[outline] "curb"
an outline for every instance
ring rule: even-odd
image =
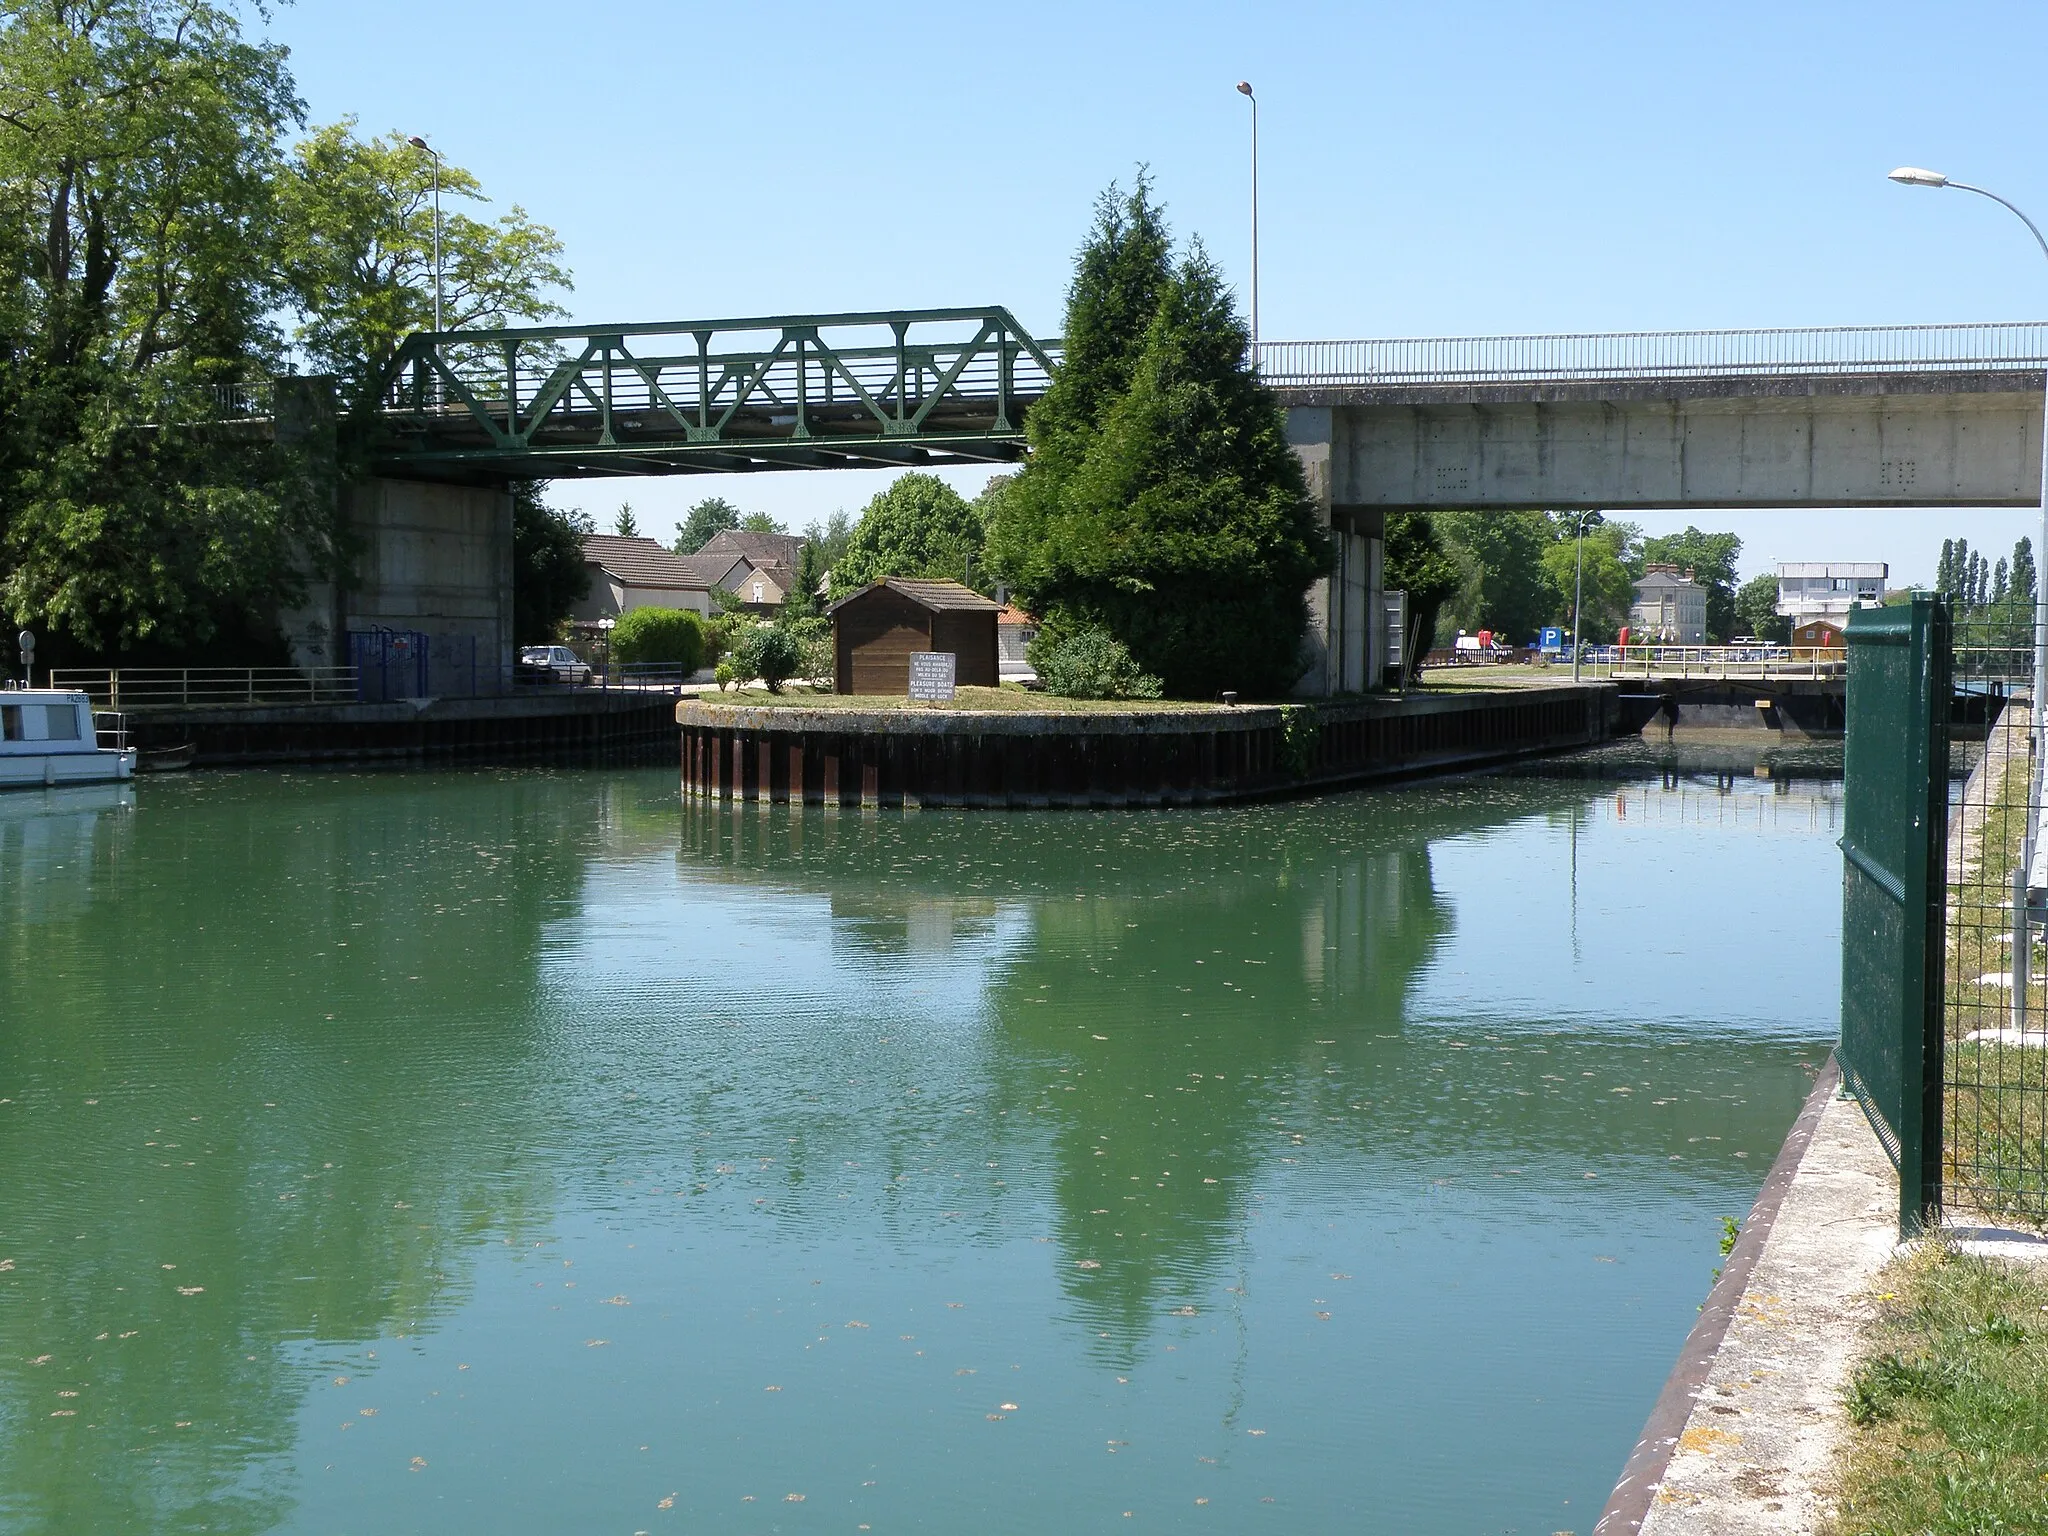
[[[1825,1108],[1840,1087],[1840,1070],[1831,1052],[1772,1165],[1719,1278],[1709,1294],[1591,1536],[1638,1536],[1758,1261]]]

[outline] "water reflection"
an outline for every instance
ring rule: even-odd
[[[408,1528],[453,1499],[499,1510],[501,1529],[642,1528],[663,1495],[694,1530],[758,1530],[753,1499],[795,1489],[880,1528],[1120,1529],[1124,1508],[1193,1519],[1192,1464],[1214,1519],[1247,1520],[1271,1497],[1292,1530],[1345,1530],[1368,1504],[1405,1532],[1564,1525],[1618,1463],[1705,1283],[1719,1214],[1742,1209],[1802,1092],[1818,993],[1769,910],[1731,898],[1763,877],[1795,902],[1828,879],[1826,785],[1496,778],[1288,805],[1176,814],[853,815],[677,806],[672,774],[243,777],[158,786],[70,831],[0,836],[10,886],[91,874],[5,926],[10,986],[0,997],[0,1259],[0,1530]],[[1671,982],[1676,916],[1706,902],[1747,965]],[[1471,1442],[1508,1446],[1446,1501],[1431,1458]]]

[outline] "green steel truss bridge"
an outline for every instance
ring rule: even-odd
[[[565,326],[416,334],[405,341],[374,392],[373,466],[383,475],[456,480],[593,477],[807,468],[929,467],[1013,461],[1022,457],[1024,412],[1044,393],[1057,362],[1058,344],[1038,342],[1002,307],[985,307],[602,326]]]

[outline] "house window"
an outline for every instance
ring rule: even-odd
[[[752,584],[752,602],[759,603],[764,601],[764,583],[758,580]]]

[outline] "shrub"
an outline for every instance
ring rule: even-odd
[[[800,660],[794,675],[812,684],[814,688],[829,692],[834,684],[836,661],[831,620],[818,616],[782,617],[777,626],[786,630],[797,646]]]
[[[727,658],[720,666],[721,673],[729,668],[734,680],[742,683],[758,677],[771,693],[779,692],[783,683],[801,672],[804,662],[803,647],[789,628],[775,625],[757,624],[743,630],[733,638]]]
[[[621,663],[657,663],[677,666],[692,673],[704,664],[707,640],[705,621],[692,611],[657,608],[638,608],[623,614],[611,633],[611,654]]]
[[[1105,630],[1091,627],[1060,634],[1043,632],[1029,647],[1027,657],[1048,692],[1067,697],[1086,699],[1154,698],[1162,696],[1160,679],[1142,672],[1126,647]]]

